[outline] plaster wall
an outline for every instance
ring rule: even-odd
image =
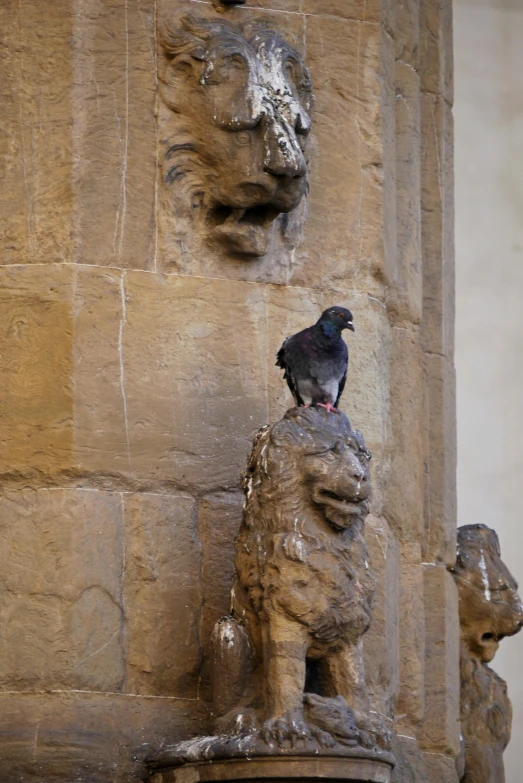
[[[454,0],[455,65],[456,223],[456,350],[458,430],[458,524],[485,523],[499,533],[502,556],[515,577],[523,580],[521,519],[523,511],[521,495],[523,468],[523,121],[523,5],[517,0]],[[521,674],[523,634],[503,642],[492,666],[506,679],[514,710],[513,735],[505,755],[507,783],[518,783],[521,779],[520,747],[523,740],[523,680]]]

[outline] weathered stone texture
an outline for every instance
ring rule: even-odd
[[[314,129],[317,151],[311,162],[312,172],[311,194],[304,243],[296,251],[296,266],[292,278],[292,284],[323,286],[343,291],[348,282],[360,279],[370,293],[380,295],[384,248],[383,235],[384,219],[383,164],[384,127],[391,119],[382,109],[383,86],[393,68],[389,42],[379,25],[347,21],[320,15],[307,18],[307,61],[310,67],[316,96],[314,115]]]
[[[391,466],[387,481],[385,499],[385,513],[396,535],[401,542],[419,543],[422,529],[424,494],[424,475],[423,466],[424,456],[423,417],[424,411],[423,406],[425,386],[422,368],[422,356],[418,330],[395,327],[391,330],[392,338],[391,365],[391,421],[393,449],[391,456]]]
[[[92,783],[138,783],[144,780],[145,772],[143,761],[157,748],[175,739],[200,732],[205,724],[205,710],[193,700],[170,698],[148,698],[138,696],[77,692],[71,694],[63,693],[0,694],[2,729],[0,736],[0,776],[3,783],[55,783],[66,781],[88,781]]]
[[[76,260],[86,264],[139,268],[154,268],[156,249],[156,122],[155,117],[156,93],[155,54],[153,40],[155,17],[153,0],[123,3],[116,0],[100,3],[95,0],[84,0],[75,4],[74,32],[75,82],[73,94],[73,108],[75,119],[74,167]]]
[[[426,643],[425,672],[424,680],[426,709],[420,734],[421,747],[426,751],[444,753],[454,758],[460,753],[459,695],[460,691],[459,672],[456,667],[456,660],[459,656],[459,626],[457,589],[453,579],[444,565],[423,565]]]
[[[73,61],[71,39],[73,28],[72,10],[69,0],[58,0],[49,7],[26,0],[19,2],[7,0],[0,9],[0,45],[3,67],[0,95],[2,114],[0,122],[0,170],[3,174],[0,206],[2,218],[0,232],[0,264],[66,261],[72,252],[72,168],[73,124],[71,109],[71,90],[73,78]]]
[[[425,517],[423,536],[423,559],[427,562],[442,562],[451,566],[455,559],[456,503],[455,477],[456,473],[455,371],[453,365],[446,359],[438,355],[425,355],[425,373],[427,381],[427,418],[429,442],[429,451],[426,464],[426,470],[430,479],[426,486]]]
[[[426,779],[427,783],[458,783],[458,775],[456,769],[456,764],[453,758],[437,753],[426,752],[424,755],[426,764],[427,774]]]
[[[0,523],[1,547],[0,580],[3,586],[0,614],[2,627],[0,686],[3,690],[70,688],[82,690],[119,690],[123,679],[123,614],[121,579],[123,564],[121,495],[85,490],[43,490],[22,490],[7,492],[0,501]]]
[[[125,390],[129,462],[133,473],[147,480],[207,491],[237,487],[254,432],[267,421],[266,368],[266,326],[263,287],[242,283],[173,276],[159,276],[128,272],[124,281],[125,318],[122,330],[123,386]]]
[[[389,305],[399,325],[404,322],[419,324],[421,320],[422,308],[422,283],[420,183],[421,138],[420,133],[420,89],[418,73],[409,65],[403,62],[397,62],[395,74],[396,86],[396,188],[397,246],[396,273],[394,277],[392,289],[389,293]]]
[[[424,686],[425,660],[425,615],[423,599],[423,574],[421,562],[421,551],[419,545],[413,542],[403,544],[400,548],[401,573],[399,610],[400,616],[400,685],[396,711],[395,730],[400,734],[416,736],[417,727],[422,719],[426,709]]]
[[[70,463],[73,437],[72,417],[73,413],[72,366],[73,335],[71,309],[71,270],[62,266],[39,266],[28,268],[1,268],[0,273],[0,331],[2,343],[0,358],[0,370],[3,380],[0,386],[0,418],[2,446],[0,453],[0,470],[4,473],[39,471],[53,474]]]
[[[156,495],[145,493],[124,496],[125,538],[124,604],[126,619],[126,669],[125,688],[127,692],[158,696],[175,696],[183,698],[197,698],[199,670],[201,659],[200,634],[200,613],[202,601],[201,568],[201,545],[198,538],[195,501],[187,495]]]
[[[372,709],[392,720],[394,715],[399,686],[400,629],[399,616],[400,566],[398,544],[385,518],[379,518],[369,515],[366,520],[365,536],[369,554],[369,561],[377,581],[372,625],[364,638],[364,647],[366,678]]]
[[[202,548],[202,577],[203,599],[200,621],[201,642],[208,656],[213,627],[218,620],[230,611],[230,593],[234,572],[234,543],[241,524],[243,504],[243,495],[239,493],[222,493],[207,496],[200,501],[198,507],[198,531]]]

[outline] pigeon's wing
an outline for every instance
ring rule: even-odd
[[[338,392],[337,398],[334,404],[334,407],[337,408],[340,399],[342,394],[345,387],[347,375],[347,371],[346,371],[339,383]]]
[[[286,356],[286,350],[289,346],[289,342],[293,338],[287,338],[282,345],[277,354],[276,365],[284,370],[284,378],[298,406],[303,406],[304,404],[303,400],[299,394],[297,382],[289,366]]]

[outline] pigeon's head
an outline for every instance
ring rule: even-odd
[[[349,329],[354,332],[353,316],[349,309],[338,306],[333,306],[324,311],[319,319],[319,323],[324,324],[326,323],[333,324],[338,330]]]

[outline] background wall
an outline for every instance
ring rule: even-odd
[[[458,431],[458,525],[481,522],[498,530],[503,557],[516,578],[523,582],[522,488],[523,472],[523,15],[522,0],[455,0],[454,13],[455,56],[456,287],[457,296],[456,347]],[[523,678],[521,674],[523,634],[502,644],[493,666],[507,680],[514,709],[513,739],[506,753],[507,783],[518,783],[521,779],[520,751],[523,740]]]

